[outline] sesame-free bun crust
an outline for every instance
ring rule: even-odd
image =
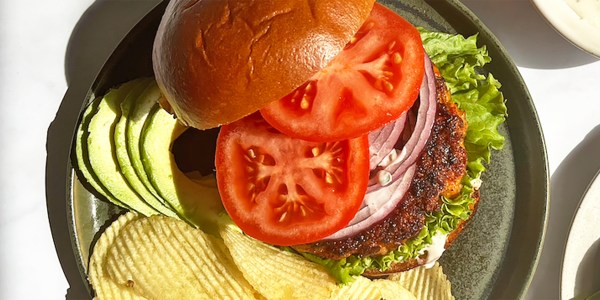
[[[160,23],[153,47],[153,65],[157,81],[173,111],[182,123],[200,129],[208,129],[235,121],[286,95],[324,67],[347,43],[367,18],[374,4],[374,0],[194,0],[171,0]]]

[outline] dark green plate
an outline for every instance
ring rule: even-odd
[[[428,29],[468,35],[479,34],[479,42],[486,46],[493,60],[486,68],[503,84],[502,91],[506,97],[509,114],[506,125],[500,128],[507,138],[506,147],[501,151],[493,153],[493,161],[484,176],[480,205],[474,219],[443,257],[441,262],[453,286],[453,293],[457,299],[517,299],[523,297],[532,278],[541,248],[546,224],[548,200],[548,172],[544,142],[538,118],[529,93],[517,69],[504,49],[488,29],[466,8],[456,0],[388,0],[382,2],[395,10],[414,24]],[[161,3],[146,15],[121,42],[108,60],[91,86],[87,98],[82,100],[84,105],[97,95],[102,95],[111,87],[131,79],[146,75],[152,75],[151,52],[153,39],[166,3]],[[75,172],[71,169],[68,188],[70,192],[68,211],[73,246],[82,276],[85,281],[88,259],[93,245],[103,229],[120,213],[119,209],[94,197],[78,180]]]

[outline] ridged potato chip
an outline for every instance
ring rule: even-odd
[[[118,283],[129,287],[149,299],[254,299],[258,296],[254,290],[233,263],[231,257],[220,239],[193,228],[182,221],[162,216],[152,216],[152,217],[140,219],[127,225],[122,231],[108,251],[105,264],[107,274]]]
[[[236,264],[250,284],[267,299],[328,299],[332,293],[338,289],[335,279],[326,272],[323,267],[291,252],[281,250],[245,235],[241,230],[231,223],[220,226],[220,233]]]
[[[412,293],[403,287],[401,285],[398,281],[392,281],[385,279],[371,280],[365,277],[359,276],[351,283],[343,286],[329,299],[334,300],[378,300],[382,299],[389,300],[411,300],[416,299]]]
[[[415,295],[417,299],[422,300],[434,299],[439,300],[454,299],[451,292],[451,284],[444,273],[442,267],[436,262],[434,266],[428,269],[422,266],[411,270],[390,276],[390,280],[395,280]]]
[[[351,283],[344,285],[331,296],[330,300],[378,300],[382,298],[381,293],[377,287],[371,283],[373,282],[366,277],[359,276]]]
[[[88,279],[95,293],[95,299],[100,300],[109,300],[113,299],[118,300],[141,300],[145,299],[130,288],[126,286],[118,284],[109,278],[105,271],[104,264],[105,258],[108,250],[124,227],[129,223],[140,218],[138,214],[131,212],[122,215],[107,228],[102,234],[95,245],[89,262],[88,273]]]
[[[413,293],[404,287],[401,283],[397,281],[393,281],[386,279],[378,279],[372,281],[372,285],[376,287],[381,293],[381,299],[391,300],[392,299],[415,300],[417,299]]]

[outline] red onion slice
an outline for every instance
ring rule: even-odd
[[[375,169],[381,162],[393,150],[397,140],[398,140],[404,129],[406,120],[406,113],[403,113],[398,119],[391,123],[390,123],[378,130],[370,132],[368,136],[369,140],[370,162],[370,166],[371,170]]]
[[[414,173],[416,169],[416,164],[408,169],[399,180],[392,183],[385,188],[366,194],[362,207],[351,222],[344,228],[326,238],[327,239],[338,239],[354,235],[356,233],[366,229],[376,222],[386,217],[396,206],[410,187]],[[381,201],[386,198],[389,201]],[[398,201],[391,201],[396,198]]]
[[[416,162],[426,143],[429,138],[434,121],[437,107],[437,97],[434,74],[431,61],[426,55],[425,62],[425,76],[420,91],[420,102],[416,121],[413,132],[411,136],[398,153],[392,154],[393,159],[388,165],[382,166],[384,170],[392,174],[392,181],[398,180],[407,169],[409,167]],[[376,177],[370,179],[367,192],[382,188]]]
[[[407,118],[405,127],[400,139],[399,139],[397,144],[396,145],[395,149],[402,149],[411,136],[415,128],[416,118],[416,112],[413,110],[409,110],[407,113]]]
[[[416,162],[429,138],[435,119],[437,108],[437,94],[435,82],[435,77],[432,64],[429,58],[425,55],[425,61],[426,79],[423,83],[427,86],[422,86],[420,92],[420,102],[427,103],[426,106],[420,106],[417,116],[417,120],[413,134],[404,146],[399,154],[397,159],[384,168],[391,173],[394,181],[400,177],[410,166]]]
[[[411,136],[398,154],[394,149],[378,163],[380,170],[371,175],[369,186],[361,207],[349,225],[324,239],[331,240],[345,238],[367,229],[387,216],[399,203],[410,187],[416,168],[416,161],[429,138],[435,117],[437,105],[437,98],[434,73],[431,61],[425,56],[425,75],[421,86],[419,106],[413,131]],[[381,132],[374,134],[374,141],[386,136],[397,135],[391,144],[395,145],[400,137],[402,130],[398,133],[394,132],[394,127],[391,129],[382,127]],[[382,142],[378,147],[380,151],[384,146]],[[405,126],[406,120],[401,122],[403,127],[411,127]]]

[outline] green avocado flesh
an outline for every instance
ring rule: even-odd
[[[157,105],[156,105],[147,120],[141,138],[141,151],[143,166],[152,184],[159,193],[171,206],[180,215],[191,223],[209,232],[217,232],[216,226],[219,213],[224,211],[216,185],[216,180],[213,175],[205,177],[201,180],[196,180],[189,177],[180,170],[171,151],[173,143],[187,128],[182,125],[171,115]]]
[[[88,131],[90,120],[96,112],[101,99],[96,99],[87,107],[83,114],[83,116],[76,135],[76,151],[75,151],[77,163],[77,167],[80,173],[91,186],[95,190],[109,201],[115,205],[127,208],[127,206],[112,195],[108,189],[99,182],[97,175],[93,173],[88,159],[87,138],[89,134]]]
[[[121,171],[117,160],[115,151],[114,134],[115,127],[121,115],[120,105],[130,92],[135,92],[143,82],[143,80],[135,80],[126,83],[116,89],[109,91],[99,103],[97,112],[91,119],[88,130],[89,134],[87,140],[88,152],[88,156],[92,169],[97,176],[102,185],[108,188],[113,195],[132,209],[147,216],[159,213],[151,206],[137,193],[133,190]]]
[[[172,153],[172,148],[175,140],[188,129],[181,125],[157,104],[162,94],[153,78],[140,78],[125,83],[110,91],[104,96],[93,101],[84,112],[77,132],[75,152],[78,172],[96,192],[114,204],[147,216],[157,214],[183,219],[209,232],[216,232],[216,222],[219,213],[224,212],[218,192],[215,175],[203,176],[198,172],[186,174],[180,170]]]
[[[164,204],[164,200],[152,194],[150,190],[145,186],[135,170],[130,156],[127,147],[126,130],[131,111],[138,104],[144,102],[149,102],[155,104],[157,99],[152,97],[146,97],[146,91],[151,88],[150,86],[155,81],[150,78],[145,79],[141,79],[139,84],[130,92],[120,106],[121,110],[121,116],[114,129],[114,147],[121,172],[134,191],[144,200],[157,211],[167,216],[176,217],[177,215]]]
[[[159,88],[155,81],[153,80],[137,102],[133,106],[129,108],[129,117],[127,118],[126,131],[126,148],[135,172],[143,184],[150,193],[164,204],[172,209],[167,202],[163,199],[150,182],[146,173],[145,172],[141,157],[140,142],[144,125],[152,109],[157,106],[158,101],[161,97],[161,93]]]

